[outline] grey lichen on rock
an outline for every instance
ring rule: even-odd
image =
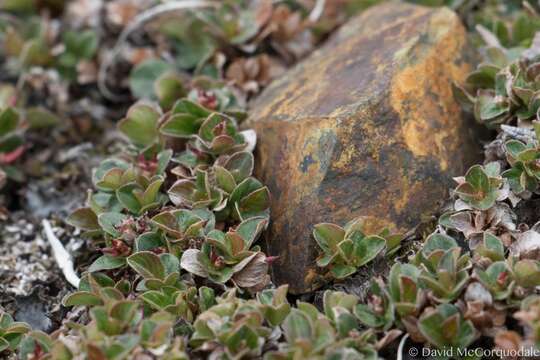
[[[472,67],[465,31],[456,14],[445,8],[434,9],[399,3],[390,3],[374,7],[353,19],[322,47],[267,88],[252,105],[251,115],[246,126],[254,128],[260,136],[257,148],[258,174],[269,187],[272,195],[272,223],[266,237],[269,255],[279,256],[272,269],[273,277],[278,284],[289,283],[291,292],[300,293],[317,288],[321,279],[315,261],[319,250],[311,235],[313,225],[322,222],[344,223],[360,215],[378,218],[397,230],[404,231],[416,225],[423,215],[433,213],[447,196],[452,176],[462,175],[468,166],[479,158],[480,152],[472,133],[473,124],[463,118],[459,106],[452,96],[451,82],[461,82]]]

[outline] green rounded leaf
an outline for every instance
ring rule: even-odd
[[[155,232],[148,232],[140,235],[135,241],[136,251],[144,251],[151,250],[158,247],[163,246],[162,236]]]
[[[319,246],[326,252],[333,252],[337,251],[337,247],[340,242],[344,239],[345,235],[345,230],[339,226],[334,224],[328,223],[321,223],[314,226],[313,235]]]
[[[201,123],[201,119],[193,115],[189,114],[182,113],[180,114],[174,114],[168,118],[160,128],[160,132],[165,135],[178,138],[188,138],[196,135],[199,130]]]
[[[138,273],[145,278],[150,278],[165,279],[165,269],[159,257],[155,254],[151,252],[147,251],[142,251],[131,255],[127,259],[128,265],[132,268]]]
[[[308,340],[312,338],[313,327],[309,318],[301,311],[297,309],[291,309],[291,311],[284,321],[282,326],[284,331],[285,337],[288,343],[294,343],[298,340],[303,339]]]
[[[92,263],[88,269],[88,272],[95,272],[99,271],[106,270],[116,269],[124,266],[126,262],[124,257],[116,257],[108,255],[103,255],[98,258]]]
[[[131,91],[136,98],[156,99],[154,84],[161,75],[172,69],[172,65],[162,60],[150,59],[139,64],[130,72],[129,83]]]
[[[122,234],[117,229],[120,224],[128,217],[122,213],[112,212],[106,212],[98,215],[98,222],[102,229],[109,234],[115,237],[118,237]]]
[[[43,108],[31,108],[26,111],[25,118],[28,124],[31,129],[38,129],[50,127],[54,126],[60,123],[60,118],[55,114]]]
[[[17,128],[19,121],[19,115],[13,108],[9,107],[5,109],[0,113],[0,138],[12,132]]]
[[[102,305],[103,303],[100,297],[90,292],[84,291],[79,291],[68,295],[63,298],[62,302],[63,306],[69,307],[72,306],[93,306]]]
[[[155,142],[158,136],[158,121],[161,116],[159,112],[150,105],[142,104],[134,104],[129,110],[125,118],[118,123],[118,129],[132,141],[136,146],[146,147]]]
[[[101,228],[98,222],[98,217],[91,208],[81,208],[76,210],[72,213],[69,216],[66,220],[67,223],[73,226],[83,230],[89,231],[100,230]]]

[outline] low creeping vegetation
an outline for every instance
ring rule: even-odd
[[[540,29],[540,21],[537,14],[532,14],[521,13],[514,21],[509,23],[494,19],[491,24],[492,32],[480,25],[478,29],[486,45],[482,50],[483,54],[482,63],[472,72],[468,76],[464,85],[455,87],[457,98],[461,100],[464,108],[472,110],[476,119],[490,128],[497,128],[499,124],[516,123],[529,123],[536,118],[540,102],[539,94],[536,85],[538,74],[538,58],[540,50],[536,34]]]
[[[0,189],[4,186],[8,178],[17,179],[19,175],[16,168],[10,165],[20,154],[25,149],[22,147],[23,141],[18,132],[19,128],[19,114],[11,107],[7,107],[3,109],[0,108],[0,185]]]
[[[24,360],[34,354],[41,354],[41,359],[71,359],[81,354],[93,354],[96,358],[119,359],[150,355],[165,359],[188,359],[187,346],[197,353],[204,354],[217,359],[237,359],[263,356],[267,359],[324,359],[333,358],[364,359],[377,359],[377,349],[393,338],[394,334],[378,341],[373,330],[358,331],[360,316],[362,309],[356,296],[336,291],[325,291],[322,312],[311,304],[299,301],[294,308],[286,301],[287,286],[260,291],[255,299],[244,299],[238,296],[233,288],[217,298],[211,289],[202,287],[198,290],[177,279],[175,286],[163,285],[162,291],[177,294],[174,303],[166,308],[156,306],[161,300],[149,290],[136,289],[137,297],[128,299],[126,295],[132,292],[130,283],[125,280],[117,284],[108,276],[98,273],[88,275],[81,281],[80,290],[64,299],[65,306],[82,305],[88,306],[91,321],[86,325],[68,323],[70,341],[58,333],[48,335],[38,332],[31,332],[25,325],[12,322],[8,315],[4,315],[6,324],[3,337],[9,339],[5,346],[20,343],[20,353]],[[178,269],[172,270],[171,274],[178,274]],[[145,281],[145,286],[154,286]]]
[[[437,349],[465,348],[476,343],[511,350],[540,347],[540,224],[521,224],[515,207],[537,197],[540,172],[538,69],[538,17],[521,13],[512,24],[493,20],[491,32],[480,26],[480,32],[488,46],[483,49],[484,60],[461,87],[455,86],[456,95],[481,123],[498,131],[497,139],[486,146],[486,163],[471,167],[463,177],[455,178],[457,185],[436,226],[408,258],[396,257],[408,239],[365,218],[354,219],[343,227],[327,223],[314,225],[313,238],[321,253],[316,264],[337,284],[382,255],[394,262],[388,273],[373,278],[364,299],[341,291],[324,290],[320,307],[304,301],[289,302],[286,285],[274,289],[267,272],[272,259],[256,244],[270,222],[270,195],[267,187],[253,176],[255,134],[238,129],[244,116],[224,82],[205,82],[211,92],[201,91],[200,78],[188,89],[175,72],[155,62],[152,66],[163,67],[143,95],[139,82],[148,64],[135,68],[131,84],[135,95],[157,101],[133,104],[117,128],[129,141],[121,153],[103,161],[93,172],[94,189],[89,191],[85,206],[73,212],[67,221],[79,230],[100,253],[82,276],[78,290],[62,299],[64,307],[84,307],[87,318],[79,322],[68,320],[52,335],[33,330],[5,313],[0,314],[0,352],[17,352],[20,359],[186,359],[203,356],[213,359],[375,359],[406,334],[414,343]],[[3,105],[0,114],[0,168],[10,176],[6,160],[21,146],[19,111]],[[227,33],[230,8],[226,7],[209,18],[196,19],[189,26],[205,23],[218,24],[217,36],[239,44],[261,32],[261,27],[246,26]],[[71,57],[92,58],[93,52],[68,46],[56,59],[72,77]],[[217,51],[212,38],[202,39],[205,46],[195,59],[182,59],[188,68],[205,68],[205,53]],[[27,39],[19,45],[32,51],[34,39]],[[189,38],[180,38],[181,47],[194,47]],[[90,34],[81,40],[65,39],[92,45]]]
[[[224,113],[213,112],[187,99],[178,101],[168,113],[163,114],[160,109],[149,104],[139,103],[132,106],[117,128],[133,142],[121,157],[104,160],[93,174],[96,191],[88,194],[87,207],[78,210],[69,217],[68,222],[84,230],[86,235],[102,246],[102,255],[88,269],[92,272],[130,267],[137,271],[140,263],[150,265],[157,264],[158,256],[171,255],[174,260],[178,257],[183,268],[193,274],[221,284],[231,282],[240,287],[260,289],[267,283],[268,259],[254,243],[269,223],[269,191],[263,184],[252,176],[254,162],[249,143],[250,132],[238,132],[235,118]],[[178,143],[185,149],[176,153],[171,149]]]
[[[25,152],[29,145],[26,143],[24,135],[27,130],[36,130],[49,127],[58,123],[57,117],[47,110],[41,107],[26,106],[25,101],[17,97],[15,88],[9,85],[0,84],[0,190],[4,187],[9,180],[21,183],[26,176],[19,166],[17,166],[17,162]]]
[[[351,275],[356,272],[358,268],[370,262],[380,253],[386,248],[386,254],[390,255],[394,253],[398,250],[402,235],[398,234],[391,234],[389,229],[385,228],[372,234],[373,230],[368,232],[369,220],[362,217],[346,224],[344,228],[331,223],[323,223],[315,225],[313,232],[313,236],[319,247],[323,250],[323,254],[317,261],[317,265],[321,267],[331,267],[331,275],[337,279],[342,279]]]

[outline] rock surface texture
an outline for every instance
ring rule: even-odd
[[[341,225],[361,215],[379,218],[397,230],[405,231],[418,224],[422,216],[433,213],[447,196],[452,183],[451,177],[461,175],[481,155],[471,133],[472,122],[463,118],[459,106],[452,96],[451,82],[461,82],[471,67],[465,31],[457,16],[451,10],[427,8],[404,4],[391,3],[372,8],[347,24],[320,49],[266,89],[254,103],[247,126],[256,129],[260,139],[257,147],[258,174],[270,188],[272,196],[272,223],[266,239],[269,253],[279,257],[272,269],[274,281],[279,284],[288,282],[293,293],[308,292],[321,284],[321,277],[315,263],[319,250],[312,236],[312,225],[321,222],[333,222]]]

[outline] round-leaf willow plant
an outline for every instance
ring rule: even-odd
[[[115,269],[128,266],[144,277],[151,273],[156,280],[164,281],[162,268],[155,254],[170,255],[175,259],[182,258],[178,265],[190,273],[218,283],[232,282],[242,288],[260,289],[268,282],[266,257],[254,243],[268,224],[270,195],[267,188],[252,176],[254,162],[246,136],[238,128],[236,120],[229,115],[215,112],[187,99],[180,99],[165,113],[154,104],[141,102],[133,105],[118,125],[118,129],[131,141],[125,152],[116,157],[104,160],[93,172],[95,190],[89,193],[86,207],[76,210],[68,219],[69,223],[81,229],[101,247],[103,254],[88,268],[90,272]],[[179,145],[183,147],[183,151],[174,151]]]

